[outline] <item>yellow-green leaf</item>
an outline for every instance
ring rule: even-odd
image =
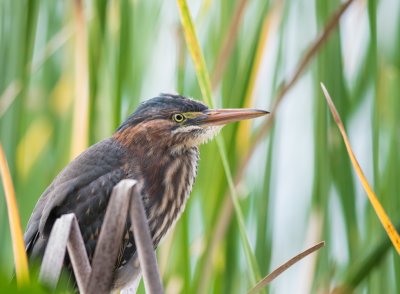
[[[10,229],[11,233],[16,275],[18,285],[25,284],[29,282],[29,275],[27,258],[25,248],[18,209],[11,177],[5,155],[1,143],[0,146],[0,170],[6,201],[8,213]]]
[[[366,192],[371,203],[377,215],[399,255],[400,253],[400,237],[398,233],[392,223],[378,199],[375,193],[370,185],[361,168],[352,149],[347,135],[340,117],[330,96],[325,86],[321,82],[321,86],[331,112],[343,138],[346,148],[353,166],[357,174],[361,181],[363,187]]]

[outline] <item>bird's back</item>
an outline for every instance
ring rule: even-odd
[[[81,227],[85,225],[85,230],[82,230],[88,253],[92,254],[94,249],[91,243],[90,239],[95,237],[98,233],[111,192],[114,185],[127,176],[124,166],[125,151],[114,139],[110,138],[98,143],[90,147],[63,169],[41,196],[35,207],[28,223],[24,237],[27,251],[30,256],[42,256],[46,245],[48,236],[55,220],[60,216],[67,213],[75,213]]]

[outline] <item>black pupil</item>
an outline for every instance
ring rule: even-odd
[[[175,116],[175,120],[179,122],[183,120],[183,116],[179,114],[178,114],[176,115]]]

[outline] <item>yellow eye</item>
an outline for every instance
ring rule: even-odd
[[[174,114],[173,116],[173,120],[179,123],[183,122],[185,120],[185,116],[182,114]]]

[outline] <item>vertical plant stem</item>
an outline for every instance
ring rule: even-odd
[[[187,4],[185,0],[177,0],[178,5],[187,46],[192,57],[195,66],[197,77],[204,100],[211,106],[215,107],[211,96],[211,83],[205,62],[199,44]],[[251,248],[246,231],[243,214],[238,199],[227,157],[225,151],[224,143],[221,137],[217,137],[217,144],[219,152],[223,165],[230,192],[234,206],[239,226],[239,230],[250,272],[250,280],[254,283],[258,280],[260,276],[257,263]]]
[[[1,143],[0,146],[0,169],[3,186],[5,194],[6,201],[9,219],[10,231],[11,231],[12,243],[17,282],[19,286],[25,284],[29,282],[29,276],[28,265],[20,219],[18,209],[17,201],[16,201],[14,189],[10,173],[4,152]]]
[[[211,90],[211,84],[210,79],[205,62],[203,55],[201,51],[197,36],[187,4],[185,0],[177,0],[178,5],[181,19],[182,26],[184,33],[186,41],[187,47],[193,60],[197,76],[197,78],[203,98],[207,104],[211,107],[215,107],[212,97]]]
[[[142,273],[143,273],[144,282],[147,293],[156,294],[164,293],[158,268],[157,261],[149,228],[141,195],[135,185],[132,190],[131,197],[130,214],[133,231]]]
[[[216,88],[221,80],[227,64],[233,49],[235,40],[237,36],[244,13],[246,7],[249,0],[240,0],[236,7],[236,9],[228,32],[225,38],[221,49],[219,53],[217,59],[216,57],[217,62],[213,71],[212,72],[212,79],[211,83],[212,85],[212,89]]]

